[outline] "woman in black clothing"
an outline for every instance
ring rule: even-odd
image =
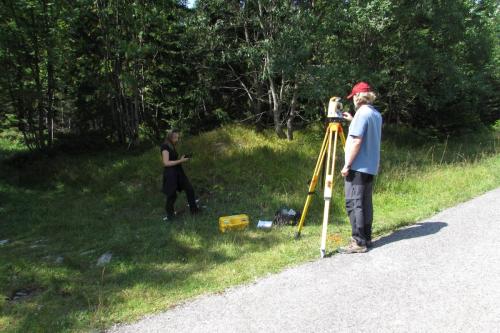
[[[194,190],[182,167],[182,163],[190,160],[184,155],[179,159],[175,146],[179,139],[180,134],[179,131],[174,129],[168,132],[164,142],[161,146],[162,161],[164,166],[162,191],[167,197],[165,206],[167,215],[163,220],[172,220],[175,216],[174,205],[177,198],[177,192],[185,190],[190,209],[192,214],[199,212],[196,202]]]

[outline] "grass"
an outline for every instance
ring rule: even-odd
[[[185,213],[176,224],[166,226],[162,221],[164,198],[159,191],[161,168],[158,148],[132,152],[117,150],[75,156],[61,155],[51,158],[39,157],[35,159],[15,155],[21,148],[0,140],[0,239],[10,241],[0,247],[0,332],[57,332],[102,330],[114,323],[133,321],[148,313],[157,312],[201,294],[219,292],[225,289],[318,257],[322,206],[321,192],[313,202],[301,240],[293,240],[294,228],[286,227],[264,232],[254,228],[258,219],[271,219],[277,209],[284,205],[301,210],[307,191],[307,186],[324,132],[320,126],[314,126],[298,133],[294,142],[278,141],[271,132],[256,133],[244,127],[231,126],[186,139],[179,151],[194,152],[194,158],[185,168],[207,208],[203,214],[194,218]],[[500,185],[499,133],[485,131],[480,135],[449,139],[444,142],[425,139],[413,131],[384,129],[381,174],[376,179],[374,196],[375,214],[374,232],[379,235],[430,216],[436,212]],[[342,180],[337,176],[338,185],[333,203],[333,222],[329,231],[341,234],[341,242],[335,237],[329,237],[328,250],[332,250],[348,240],[350,228],[343,207]],[[250,215],[252,225],[247,231],[219,234],[217,227],[218,216],[245,212]],[[104,267],[96,266],[97,259],[105,252],[113,253],[112,261]],[[26,291],[30,296],[11,300],[20,291]],[[185,200],[181,194],[177,207],[184,210]]]

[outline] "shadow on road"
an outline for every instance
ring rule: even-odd
[[[390,235],[384,236],[379,239],[373,241],[373,248],[384,246],[384,245],[402,240],[407,239],[426,236],[439,232],[442,228],[447,226],[448,224],[444,222],[421,222],[405,228],[396,231]]]

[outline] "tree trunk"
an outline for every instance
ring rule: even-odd
[[[293,121],[297,114],[297,97],[298,85],[299,84],[295,83],[293,93],[290,109],[290,114],[287,120],[287,139],[290,141],[294,140],[293,139]]]
[[[55,77],[54,58],[54,46],[53,39],[51,35],[50,28],[48,6],[46,1],[44,1],[43,4],[45,31],[46,37],[47,59],[47,92],[46,96],[47,100],[46,106],[47,126],[48,132],[47,145],[49,148],[53,146],[54,134],[54,102],[55,82],[54,75]]]
[[[281,123],[281,101],[279,92],[277,90],[276,84],[269,67],[270,65],[269,60],[269,56],[267,56],[266,63],[270,88],[272,104],[273,121],[276,134],[280,138],[285,138],[286,136],[283,130],[283,127]]]
[[[38,100],[38,104],[36,108],[36,111],[38,115],[38,122],[36,130],[38,134],[35,137],[35,142],[37,149],[41,149],[45,146],[44,133],[44,116],[45,110],[44,105],[43,90],[40,77],[40,70],[38,62],[39,60],[38,52],[38,48],[36,46],[35,51],[35,56],[36,60],[35,69],[36,67],[35,75],[35,79],[37,90],[37,95],[39,96]],[[31,130],[35,131],[35,127]]]
[[[55,88],[53,56],[53,51],[52,53],[50,44],[47,50],[48,59],[47,60],[47,109],[48,131],[48,144],[47,144],[49,148],[53,146],[54,134],[54,92]]]
[[[281,101],[279,98],[278,93],[276,90],[276,85],[273,78],[269,77],[270,88],[272,99],[273,105],[272,103],[273,120],[275,131],[279,138],[285,138],[285,134],[283,130],[283,127],[281,123]]]
[[[262,110],[263,105],[262,101],[262,97],[265,96],[265,92],[263,83],[262,82],[258,77],[256,74],[254,78],[255,82],[254,83],[256,92],[256,96],[255,101],[253,104],[254,109],[253,110],[253,114],[257,117],[254,122],[256,130],[259,132],[263,130],[265,128],[264,127],[261,120],[262,118],[263,111]]]

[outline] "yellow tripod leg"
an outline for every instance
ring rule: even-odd
[[[312,197],[318,182],[320,174],[326,156],[326,164],[325,177],[324,196],[325,204],[324,209],[320,252],[322,259],[326,253],[326,246],[328,223],[330,210],[330,206],[333,194],[333,189],[335,185],[334,175],[338,140],[339,136],[344,152],[346,140],[341,124],[336,122],[331,122],[328,126],[325,135],[313,174],[313,176],[309,186],[309,190],[308,194],[295,236],[295,238],[299,238],[307,215],[308,210],[312,201]]]
[[[341,143],[344,151],[345,151],[346,140],[343,129],[342,130],[342,126],[339,125],[338,127],[338,131],[340,134]]]
[[[337,132],[334,126],[334,124],[330,124],[330,135],[328,149],[326,170],[324,190],[324,209],[321,240],[320,253],[321,258],[325,257],[326,251],[326,244],[330,204],[332,196],[333,188],[333,173],[335,162],[335,156],[337,140]],[[332,146],[332,135],[334,131],[335,133],[334,142]]]
[[[330,133],[335,132],[334,137],[333,146],[330,138],[330,143],[332,146],[329,147],[327,165],[325,180],[324,192],[324,196],[325,202],[323,219],[322,232],[320,251],[321,259],[326,255],[326,244],[329,214],[331,200],[333,195],[334,181],[335,162],[338,134],[338,129],[340,125],[336,123],[330,124],[332,128]]]
[[[329,212],[330,204],[331,199],[325,199],[324,213],[323,217],[322,232],[321,240],[320,255],[321,258],[324,258],[326,254],[326,241],[327,237],[328,221]]]
[[[335,186],[335,180],[334,173],[336,158],[336,153],[338,138],[339,137],[344,151],[345,153],[345,147],[346,139],[341,125],[336,123],[334,124],[335,128],[332,130],[335,131],[335,139],[333,158],[333,165],[331,174],[333,175],[332,183],[333,185],[333,189]]]
[[[341,144],[344,151],[345,153],[345,144],[346,140],[344,134],[342,126],[338,123],[336,129],[337,130],[335,140],[335,142],[337,142],[337,134],[339,138],[340,137]],[[336,179],[334,171],[335,172],[336,153],[337,143],[336,143],[335,143],[335,147],[333,161],[332,173],[333,177],[332,182],[332,195],[333,195],[336,183],[335,179]],[[332,239],[337,243],[341,241],[340,229],[339,232],[332,234]],[[322,248],[324,250],[326,246],[325,242],[323,247]],[[326,253],[323,250],[322,253]]]
[[[330,127],[328,127],[322,145],[317,161],[313,174],[311,181],[309,185],[308,193],[304,207],[302,213],[295,235],[296,239],[300,237],[301,231],[303,227],[304,223],[310,204],[311,204],[313,195],[318,182],[321,169],[324,159],[328,145]]]

